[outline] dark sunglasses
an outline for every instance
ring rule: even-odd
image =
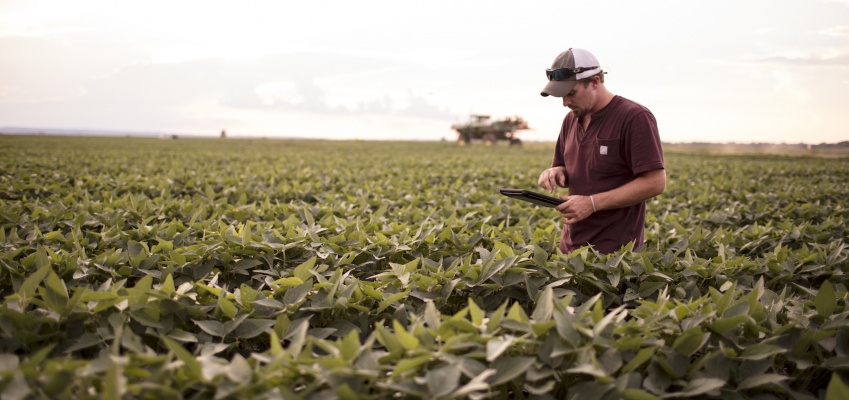
[[[588,71],[599,67],[597,66],[591,66],[593,67],[570,68],[550,69],[546,69],[546,74],[549,81],[558,81],[567,80],[572,77],[582,72]]]

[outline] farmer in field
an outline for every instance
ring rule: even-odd
[[[602,253],[612,253],[631,241],[637,247],[643,243],[646,200],[664,192],[666,180],[663,154],[656,121],[652,113],[640,104],[611,93],[604,85],[604,73],[594,55],[583,49],[572,48],[558,55],[546,73],[549,81],[540,94],[562,98],[563,105],[571,110],[564,118],[557,142],[551,167],[541,173],[537,184],[551,193],[558,187],[568,187],[568,196],[560,196],[565,202],[555,208],[561,213],[564,223],[560,245],[561,252],[567,253],[587,245]]]

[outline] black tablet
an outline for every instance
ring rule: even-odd
[[[564,200],[540,193],[527,190],[510,188],[500,188],[499,191],[502,195],[530,202],[545,207],[554,207],[564,202]]]

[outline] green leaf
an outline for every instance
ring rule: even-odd
[[[684,332],[673,342],[672,349],[684,356],[690,356],[701,348],[704,343],[706,343],[710,336],[708,333],[703,333],[700,327],[695,327]]]
[[[740,354],[739,358],[746,360],[761,360],[777,354],[785,353],[788,350],[779,346],[763,343],[757,343],[748,347]]]
[[[477,304],[472,298],[468,298],[468,304],[469,312],[471,319],[472,323],[476,326],[480,326],[483,322],[484,316],[485,318],[485,313]]]
[[[169,332],[167,336],[172,339],[176,340],[180,342],[189,343],[197,343],[198,341],[197,337],[193,334],[177,328]]]
[[[530,321],[527,315],[517,301],[510,309],[507,315],[507,319],[517,321],[523,323],[527,323]]]
[[[517,378],[527,371],[535,361],[536,357],[501,357],[491,364],[491,368],[495,368],[496,372],[489,381],[492,386],[497,386],[513,380]]]
[[[241,339],[250,339],[260,335],[270,329],[276,322],[276,320],[249,318],[241,322],[232,332],[234,337]]]
[[[205,332],[213,336],[220,337],[224,337],[228,333],[225,327],[221,322],[213,320],[206,320],[202,321],[195,321],[193,322]]]
[[[495,360],[503,353],[510,348],[513,343],[515,342],[515,338],[509,335],[508,335],[503,339],[492,339],[486,342],[486,360],[490,362]]]
[[[661,282],[643,281],[639,287],[639,294],[641,297],[648,298],[653,294],[667,285],[665,282]]]
[[[820,316],[827,317],[832,315],[837,306],[837,299],[832,284],[827,280],[825,280],[819,289],[819,290],[814,299],[815,305],[817,312]]]
[[[581,335],[576,328],[576,322],[572,315],[562,310],[557,310],[554,314],[556,325],[556,329],[560,337],[565,340],[573,346],[578,346],[581,342]]]
[[[88,290],[82,295],[81,302],[85,303],[90,302],[98,302],[108,300],[113,300],[119,298],[117,294],[109,292],[100,292]]]
[[[43,246],[39,244],[36,249],[35,260],[36,269],[40,270],[44,268],[50,268],[51,264],[47,249]]]
[[[490,316],[490,318],[487,324],[487,332],[494,333],[498,327],[499,327],[505,316],[508,301],[504,301]]]
[[[223,323],[223,327],[225,334],[230,334],[248,319],[248,314],[241,314],[233,319]],[[249,326],[248,330],[252,329]]]
[[[623,367],[622,372],[627,373],[633,370],[652,358],[656,350],[656,347],[646,347],[639,350],[635,356]]]
[[[57,274],[51,270],[47,277],[46,286],[52,294],[65,301],[69,300],[69,296],[65,284]]]
[[[616,320],[620,320],[626,316],[623,310],[625,306],[620,306],[615,309],[610,311],[597,321],[592,330],[593,336],[600,337],[605,330],[609,326]],[[599,312],[603,313],[604,311],[602,308],[601,302],[598,302],[594,307],[594,314],[596,314],[595,310],[600,310]]]
[[[497,372],[492,369],[486,369],[479,374],[476,375],[465,385],[461,387],[451,394],[453,398],[462,398],[471,397],[470,394],[478,391],[485,392],[491,390],[492,386],[486,382],[491,377]]]
[[[511,257],[515,255],[513,249],[509,246],[499,241],[494,241],[493,246],[493,252],[498,251],[498,258],[502,258]]]
[[[723,334],[735,328],[740,326],[749,318],[747,314],[743,314],[728,318],[723,318],[715,320],[714,322],[710,324],[711,329],[719,334]],[[744,302],[743,304],[749,304]]]
[[[335,391],[338,397],[343,400],[356,400],[360,399],[360,394],[354,391],[349,384],[344,383],[335,387]]]
[[[161,238],[157,238],[158,243],[151,248],[151,253],[167,253],[173,251],[174,247],[173,242]]]
[[[313,289],[312,280],[307,280],[302,284],[292,288],[287,289],[283,297],[283,303],[286,305],[295,304],[299,302],[305,298]]]
[[[411,358],[403,359],[398,362],[393,370],[392,375],[397,376],[409,371],[415,369],[431,360],[432,356],[431,354],[427,354]]]
[[[21,285],[18,291],[22,300],[26,302],[36,293],[39,285],[52,270],[49,261],[42,261],[37,263],[39,266],[36,271],[31,274]],[[38,245],[37,259],[47,259],[46,252],[41,245]]]
[[[1,393],[3,399],[18,400],[22,400],[28,398],[28,396],[32,391],[23,375],[22,371],[18,370],[12,376],[12,378]]]
[[[632,388],[626,388],[621,393],[622,399],[627,400],[659,400],[660,398],[650,393],[640,389]]]
[[[408,296],[412,289],[408,289],[407,291],[396,293],[389,296],[380,303],[377,310],[377,313],[380,313],[388,307],[396,303],[400,300]]]
[[[110,359],[109,367],[103,380],[103,388],[102,399],[121,399],[126,389],[122,374],[122,368]]]
[[[250,224],[251,226],[251,221],[247,221],[242,227],[241,232],[241,242],[242,246],[247,246],[251,241],[251,231]]]
[[[728,308],[720,314],[724,318],[729,318],[738,316],[743,315],[748,315],[750,306],[748,301],[739,301],[739,302]]]
[[[607,379],[608,375],[607,373],[601,366],[594,362],[585,362],[564,370],[568,373],[573,374],[586,374],[594,377],[598,379]]]
[[[539,267],[545,267],[546,261],[547,263],[550,254],[536,244],[534,244],[533,255],[533,260],[535,265]]]
[[[165,278],[165,279],[160,290],[162,290],[165,294],[170,295],[168,296],[173,295],[176,291],[176,289],[172,275],[173,274],[168,274]]]
[[[480,277],[477,281],[478,284],[480,284],[487,281],[494,276],[511,267],[516,261],[519,257],[514,255],[506,258],[501,259],[495,262],[490,268],[482,267],[482,273]]]
[[[359,286],[363,291],[367,295],[377,300],[383,300],[383,295],[377,290],[373,288],[371,283],[362,281],[358,282]]]
[[[459,385],[461,375],[459,366],[455,364],[450,364],[427,372],[425,376],[429,393],[436,398],[441,398],[453,392]]]
[[[127,245],[129,257],[136,257],[140,255],[146,255],[147,251],[145,244],[138,242],[134,240],[130,240]]]
[[[227,371],[227,376],[232,382],[241,383],[250,382],[253,375],[253,371],[247,360],[241,355],[237,353],[232,358]]]
[[[65,284],[56,273],[50,270],[45,282],[44,290],[42,292],[42,298],[49,309],[53,310],[59,314],[63,314],[65,310],[65,307],[69,300],[69,298]]]
[[[425,306],[424,319],[428,327],[434,330],[438,331],[441,323],[441,315],[437,309],[433,302],[427,302]]]
[[[286,287],[292,287],[300,285],[304,283],[304,282],[305,281],[300,278],[296,277],[288,277],[284,278],[281,278],[274,281],[273,282],[274,284]]]
[[[823,364],[824,367],[834,370],[845,370],[849,369],[849,356],[830,356]]]
[[[407,350],[413,350],[419,347],[420,343],[417,338],[406,331],[399,321],[393,319],[393,328],[398,339],[402,346]]]
[[[103,339],[96,335],[89,333],[84,333],[71,342],[71,346],[65,349],[64,348],[64,353],[69,354],[75,351],[87,348],[94,346],[99,346],[103,344]]]
[[[293,272],[293,275],[297,278],[301,279],[301,281],[305,281],[309,279],[311,275],[310,270],[312,270],[316,263],[317,259],[318,258],[314,256],[296,267]]]
[[[726,309],[732,300],[735,293],[734,287],[736,287],[736,284],[729,281],[725,283],[731,285],[731,287],[727,289],[720,295],[718,300],[715,300],[716,311],[718,315],[723,315]],[[713,288],[711,293],[719,293],[713,291]]]
[[[309,326],[308,322],[304,319],[297,319],[290,326],[289,331],[283,339],[289,339],[289,344],[285,351],[293,357],[299,357],[304,349],[307,337],[307,333]]]
[[[749,389],[772,384],[777,384],[791,378],[786,376],[775,374],[759,374],[757,375],[751,376],[745,379],[739,383],[737,389],[742,390]]]
[[[238,311],[235,305],[227,299],[227,291],[222,290],[219,295],[217,302],[218,308],[227,318],[231,319],[235,318]]]
[[[339,347],[341,358],[347,361],[353,361],[360,353],[361,349],[358,331],[356,329],[352,329],[345,337],[340,340]]]
[[[197,359],[181,345],[167,337],[161,336],[162,340],[166,345],[177,357],[177,358],[183,362],[186,368],[188,376],[196,380],[202,380],[202,373],[201,366]]]
[[[180,251],[177,250],[173,251],[169,251],[168,256],[176,265],[181,266],[185,264],[187,260],[185,256],[180,252]]]
[[[825,400],[842,400],[849,399],[849,386],[842,381],[837,373],[833,373],[830,381],[826,390]]]
[[[148,294],[152,287],[152,281],[153,279],[151,275],[145,275],[137,281],[135,286],[128,290],[128,303],[132,305],[139,305],[146,304],[148,299]]]
[[[679,392],[675,393],[675,397],[694,397],[716,391],[726,385],[726,381],[714,378],[698,378],[691,381]]]
[[[542,291],[540,292],[536,303],[536,307],[531,316],[534,321],[538,322],[542,322],[551,320],[553,315],[554,309],[553,291],[551,287],[547,287]]]
[[[387,329],[380,323],[375,325],[376,338],[390,353],[395,354],[399,356],[404,353],[404,347],[401,343],[397,335],[394,334]]]

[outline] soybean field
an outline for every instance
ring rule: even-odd
[[[849,247],[849,159],[770,155],[704,155],[666,152],[667,190],[647,203],[646,245],[601,256],[588,247],[566,255],[558,251],[561,223],[557,212],[499,195],[498,187],[535,189],[538,174],[550,164],[554,144],[526,143],[522,148],[433,142],[402,142],[108,137],[0,136],[0,396],[4,399],[494,399],[849,399]]]

